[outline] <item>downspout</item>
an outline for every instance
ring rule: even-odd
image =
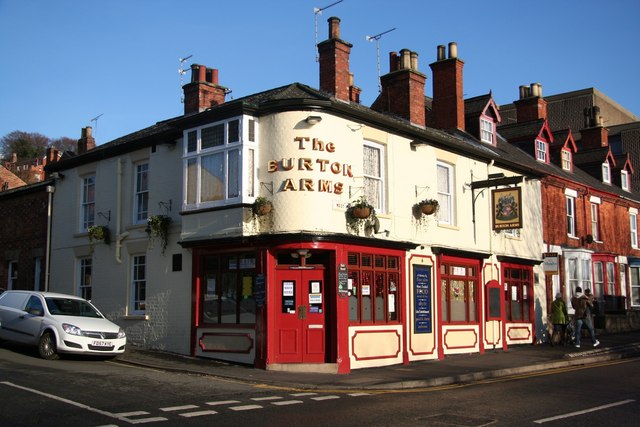
[[[118,263],[122,263],[121,252],[122,246],[122,242],[129,234],[129,232],[121,233],[122,221],[122,189],[123,163],[122,159],[118,159],[117,166],[117,196],[116,217],[116,241],[115,258]]]
[[[52,204],[53,194],[55,191],[55,186],[48,185],[46,188],[46,192],[48,193],[47,222],[46,250],[45,258],[45,277],[44,290],[46,293],[49,289],[50,263],[51,249],[52,222]]]

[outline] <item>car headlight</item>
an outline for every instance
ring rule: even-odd
[[[63,323],[62,326],[63,330],[68,334],[73,335],[82,336],[82,330],[76,326],[75,325]]]
[[[117,337],[120,338],[124,338],[126,336],[125,332],[121,327],[118,332],[118,333]]]

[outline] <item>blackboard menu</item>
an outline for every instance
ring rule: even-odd
[[[431,292],[431,266],[413,265],[414,307],[414,317],[415,333],[432,333]]]

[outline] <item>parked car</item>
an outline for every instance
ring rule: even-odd
[[[104,317],[98,309],[88,301],[77,296],[47,292],[7,290],[0,295],[0,340],[22,343],[37,346],[40,356],[48,360],[55,360],[59,358],[59,353],[67,353],[91,355],[114,356],[125,352],[126,338],[124,330]]]

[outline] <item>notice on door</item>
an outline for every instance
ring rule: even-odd
[[[413,276],[414,306],[414,321],[415,333],[432,333],[431,299],[431,294],[430,290],[431,282],[431,266],[413,265],[414,277]]]
[[[295,295],[295,281],[282,281],[282,313],[296,314]]]

